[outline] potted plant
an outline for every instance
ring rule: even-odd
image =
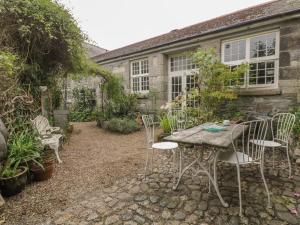
[[[160,117],[159,118],[159,124],[162,131],[161,132],[158,137],[158,141],[160,141],[165,137],[170,135],[171,131],[170,123],[169,122],[168,118],[166,114],[165,114]]]
[[[35,162],[31,165],[30,170],[31,171],[33,175],[33,179],[36,181],[43,181],[48,179],[52,177],[54,170],[54,162],[55,160],[53,156],[50,152],[46,150],[41,154],[41,158],[37,161],[39,162]]]
[[[19,162],[13,164],[11,160],[8,160],[4,166],[1,173],[0,182],[0,186],[2,195],[7,197],[15,195],[19,193],[24,189],[27,182],[27,174],[28,168],[24,166],[19,166]]]
[[[21,132],[17,133],[11,137],[8,146],[9,151],[8,156],[8,157],[13,165],[19,164],[30,168],[33,163],[36,163],[40,165],[39,160],[41,157],[41,152],[42,146],[40,142],[40,141],[35,133],[29,129],[26,129]]]

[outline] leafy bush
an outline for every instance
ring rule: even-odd
[[[1,173],[1,177],[6,178],[12,177],[16,175],[17,175],[18,171],[18,167],[16,167],[11,164],[10,165],[10,161],[7,161],[4,166]]]
[[[69,113],[69,120],[73,122],[84,122],[91,121],[96,119],[95,117],[94,106],[95,108],[94,99],[94,92],[91,90],[87,88],[77,88],[73,90],[73,96],[75,100],[74,104],[71,109]]]
[[[68,117],[69,117],[69,121],[74,122],[86,122],[93,121],[95,119],[93,111],[92,111],[89,109],[84,109],[81,111],[70,111]]]
[[[52,102],[55,110],[60,105],[61,97],[61,92],[57,90],[58,82],[69,75],[96,74],[94,73],[107,75],[107,72],[88,59],[85,48],[83,46],[83,42],[87,40],[86,36],[80,29],[72,14],[61,4],[54,0],[2,0],[0,3],[0,27],[1,31],[0,40],[0,115],[10,132],[14,133],[20,131],[19,127],[29,127],[30,123],[29,119],[34,117],[39,114],[40,104],[40,86],[46,86],[53,91],[53,95]]]
[[[116,117],[131,117],[135,113],[137,106],[137,98],[135,94],[129,94],[125,93],[124,88],[122,83],[122,79],[116,76],[111,76],[110,78],[106,80],[106,81],[102,87],[102,90],[105,94],[106,98],[104,104],[104,108],[103,112],[108,119]]]
[[[21,132],[17,133],[10,137],[10,138],[8,146],[8,157],[5,165],[3,170],[2,171],[2,177],[8,177],[12,176],[17,173],[18,168],[21,163],[27,163],[31,160],[35,162],[36,164],[40,165],[39,161],[41,157],[41,151],[42,147],[40,141],[35,134],[31,130],[27,129],[26,129]]]
[[[140,128],[140,127],[136,121],[132,119],[126,118],[114,118],[105,122],[105,128],[113,132],[121,133],[124,134],[128,134],[139,130]]]
[[[300,107],[297,107],[295,108],[291,111],[294,115],[295,113],[296,118],[295,123],[293,130],[294,135],[295,135],[299,142],[300,140]]]
[[[108,118],[121,117],[130,117],[134,116],[136,109],[137,101],[136,96],[132,94],[128,94],[128,95],[125,94],[116,99],[112,99],[106,103],[104,112]]]
[[[96,119],[97,125],[98,127],[102,127],[104,128],[103,124],[104,124],[105,121],[109,120],[109,118],[105,112],[106,111],[99,110],[97,111],[96,112]]]
[[[0,39],[0,50],[5,49],[13,49],[16,54],[20,56],[22,62],[26,65],[19,75],[19,78],[23,84],[33,84],[33,88],[42,85],[47,85],[52,81],[54,76],[61,75],[68,73],[72,73],[81,72],[87,63],[86,53],[82,44],[87,39],[80,29],[77,23],[69,11],[62,5],[56,1],[48,0],[6,0],[0,2],[0,28],[2,32]]]
[[[28,129],[26,129],[19,133],[18,133],[11,137],[9,143],[8,148],[9,150],[8,157],[12,163],[12,164],[17,165],[21,162],[26,162],[30,160],[34,160],[38,158],[40,158],[40,154],[42,147],[41,148],[41,143],[37,136],[36,136],[34,132]]]
[[[168,118],[166,114],[163,115],[160,117],[159,118],[160,129],[161,127],[163,131],[165,133],[170,133],[171,131],[170,123],[169,122]]]
[[[195,71],[193,75],[195,80],[196,86],[195,88],[191,90],[187,97],[187,98],[196,102],[197,107],[189,109],[190,113],[196,118],[195,122],[200,123],[213,120],[218,119],[218,112],[220,112],[225,102],[227,103],[237,98],[237,92],[239,79],[246,70],[248,65],[241,65],[232,69],[226,65],[221,62],[214,49],[206,51],[200,49],[191,55],[196,65]],[[230,87],[230,82],[236,84]]]
[[[119,77],[115,76],[109,76],[106,81],[102,87],[102,91],[105,93],[106,99],[104,99],[104,104],[101,111],[100,109],[96,114],[97,125],[104,128],[114,132],[125,133],[130,133],[138,130],[140,125],[135,121],[137,104],[137,99],[136,95],[132,94],[126,94],[122,85],[122,81]]]

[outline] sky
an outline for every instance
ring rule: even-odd
[[[166,33],[172,30],[181,28],[238,10],[251,6],[270,1],[268,0],[58,0],[63,4],[71,11],[81,28],[88,36],[91,41],[100,47],[111,50]]]

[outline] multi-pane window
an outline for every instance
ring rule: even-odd
[[[133,92],[138,92],[140,90],[140,86],[139,77],[133,77],[132,80],[132,86]]]
[[[186,92],[188,96],[192,90],[197,87],[197,82],[196,84],[195,76],[193,75],[190,75],[186,76]],[[196,99],[191,97],[188,97],[186,101],[186,105],[189,107],[195,107],[196,105]]]
[[[243,87],[267,87],[276,85],[278,77],[279,51],[279,32],[271,32],[269,33],[263,34],[232,41],[224,42],[222,46],[222,61],[226,64],[233,68],[242,63],[246,63],[249,64],[249,70],[242,74],[238,81],[231,81],[231,84],[237,84]]]
[[[276,33],[272,33],[270,34],[264,35],[252,38],[251,37],[250,44],[251,58],[257,58],[262,57],[271,56],[275,55],[276,49]]]
[[[132,62],[132,75],[139,75],[140,73],[140,62],[138,61],[136,62]]]
[[[131,77],[132,87],[132,91],[136,93],[144,93],[149,91],[149,68],[148,59],[141,59],[143,60],[139,60],[132,62],[131,63]]]
[[[249,84],[251,85],[268,84],[272,84],[274,83],[275,71],[275,65],[274,61],[270,61],[268,62],[262,62],[254,63],[250,64],[249,73]]]
[[[148,74],[149,73],[148,60],[144,60],[140,61],[141,63],[141,73],[144,74]]]
[[[144,91],[148,91],[149,89],[149,77],[148,76],[145,76],[141,77],[141,90]]]
[[[180,56],[175,56],[170,58],[170,68],[171,72],[187,70],[195,69],[196,67],[195,63],[193,63],[193,61],[191,57],[184,55],[178,55]]]
[[[246,40],[237,40],[239,41],[234,41],[226,43],[224,49],[224,61],[227,62],[233,61],[244,60],[246,57]]]
[[[172,77],[171,87],[172,91],[171,94],[172,92],[172,100],[175,100],[176,97],[180,95],[182,95],[182,77],[180,76],[175,76],[177,77]]]
[[[195,101],[194,99],[190,99],[189,100],[188,95],[191,90],[196,87],[196,84],[193,72],[196,68],[196,66],[191,57],[188,56],[183,54],[184,55],[180,55],[172,56],[169,59],[169,94],[169,98],[170,102],[175,100],[177,96],[186,96],[187,101],[183,104],[185,104],[188,106],[195,106]]]

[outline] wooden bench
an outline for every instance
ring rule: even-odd
[[[48,119],[46,117],[39,115],[33,120],[31,120],[33,127],[35,128],[39,135],[43,146],[48,146],[49,148],[54,150],[57,159],[59,163],[63,163],[59,156],[58,152],[60,144],[62,143],[63,137],[61,128],[57,127],[54,127],[50,126]]]

